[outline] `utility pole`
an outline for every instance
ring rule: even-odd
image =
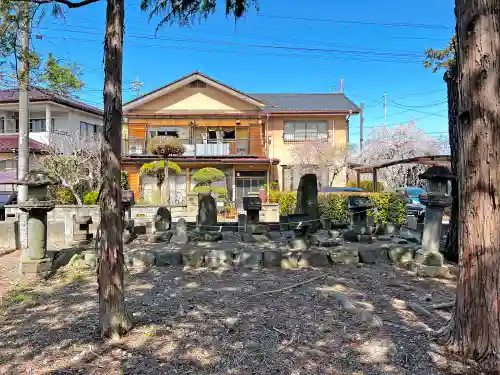
[[[361,103],[360,106],[360,146],[360,154],[362,154],[363,150],[363,137],[364,119],[364,103]]]
[[[29,72],[30,68],[29,63],[30,10],[30,3],[27,1],[19,3],[18,11],[20,16],[21,28],[20,42],[21,46],[19,70],[18,75],[19,110],[18,123],[19,121],[18,132],[18,180],[23,179],[29,170]],[[20,241],[21,248],[27,248],[27,214],[20,215]],[[18,202],[22,202],[27,200],[28,192],[26,185],[18,185]]]
[[[344,91],[344,81],[343,77],[340,77],[340,92],[343,93]]]
[[[144,84],[143,82],[139,80],[139,76],[137,75],[135,80],[130,83],[135,91],[136,91],[136,97],[138,97],[140,93],[140,89]]]
[[[387,94],[388,93],[384,92],[384,126],[388,125],[387,124]]]

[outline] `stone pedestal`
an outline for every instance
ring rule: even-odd
[[[262,207],[262,203],[261,199],[257,194],[253,195],[249,194],[249,196],[243,198],[243,206],[247,213],[246,215],[243,215],[238,219],[246,221],[243,223],[244,227],[242,233],[240,233],[242,241],[247,242],[264,242],[267,240],[266,233],[267,232],[263,225],[260,224],[260,211]]]
[[[313,223],[311,216],[304,214],[293,214],[288,216],[288,221],[287,225],[289,229],[293,231],[293,237],[290,241],[290,247],[295,250],[304,250],[309,248],[310,246],[309,236],[311,233],[316,231],[316,227]]]
[[[26,201],[18,203],[19,208],[28,214],[28,245],[26,249],[23,249],[21,256],[21,263],[20,270],[22,274],[29,274],[44,275],[50,271],[51,267],[51,259],[46,257],[47,247],[47,213],[55,208],[55,202],[51,201]]]
[[[416,262],[424,266],[437,267],[443,267],[443,255],[439,252],[442,233],[442,220],[445,207],[451,206],[452,201],[452,197],[446,194],[447,186],[447,181],[456,178],[451,173],[448,168],[439,166],[433,166],[419,176],[422,179],[428,180],[428,192],[419,196],[421,203],[426,205],[424,226],[422,238],[422,249],[416,252]]]

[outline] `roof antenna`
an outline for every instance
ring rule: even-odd
[[[343,93],[344,91],[344,81],[343,77],[340,77],[340,92]]]

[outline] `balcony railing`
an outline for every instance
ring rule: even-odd
[[[219,140],[211,139],[181,139],[185,147],[185,151],[183,156],[191,157],[242,156],[263,156],[263,140],[259,138],[239,138],[237,139],[223,139]],[[136,155],[150,155],[148,145],[149,139],[131,138],[123,139],[123,146],[122,153],[129,156]]]

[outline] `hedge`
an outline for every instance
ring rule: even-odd
[[[99,192],[97,191],[93,191],[86,193],[83,198],[83,204],[86,205],[93,205],[97,204],[97,199]]]
[[[341,225],[349,223],[351,214],[348,208],[348,198],[354,196],[367,196],[377,210],[370,210],[369,215],[374,217],[374,223],[404,223],[406,216],[406,206],[405,202],[399,194],[386,192],[378,193],[365,193],[347,192],[345,193],[319,193],[318,197],[318,201],[320,208],[320,216],[326,218],[330,218],[333,224]],[[283,192],[271,190],[268,197],[270,203],[278,203],[280,207],[280,215],[294,214],[296,202],[296,192]]]
[[[359,187],[367,192],[372,192],[373,190],[372,188],[373,184],[371,180],[360,180],[360,185]],[[377,192],[382,192],[385,190],[385,186],[383,182],[377,181]],[[357,181],[350,180],[347,184],[347,187],[357,187]]]

